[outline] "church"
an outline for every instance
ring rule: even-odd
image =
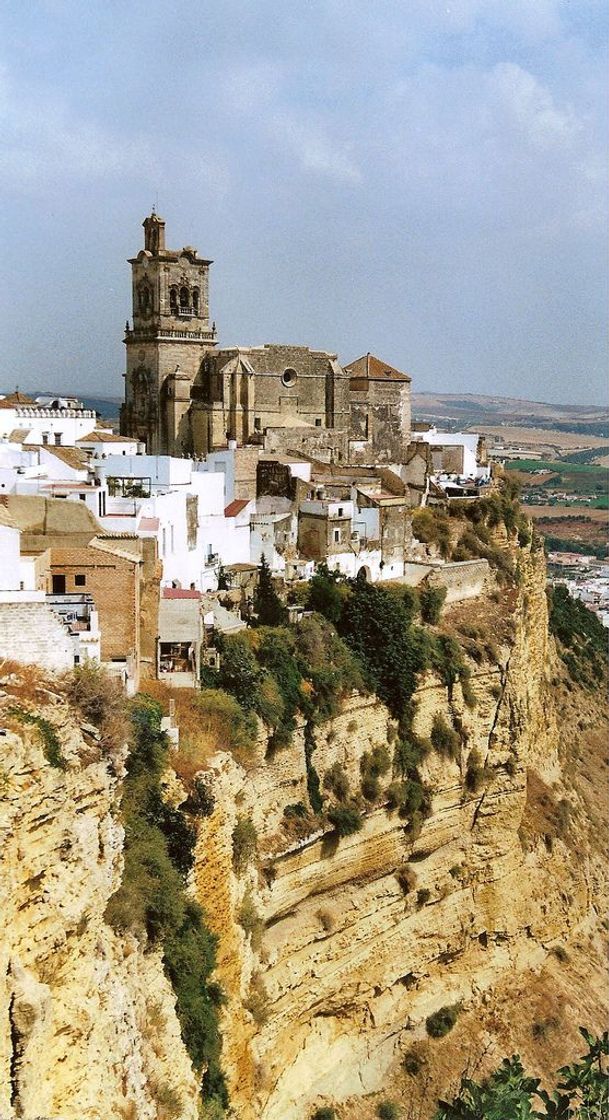
[[[270,452],[297,452],[329,463],[402,463],[411,437],[410,376],[367,354],[343,367],[334,353],[295,345],[270,344],[223,349],[218,346],[215,322],[209,319],[209,274],[212,261],[200,257],[195,248],[167,249],[165,241],[165,222],[154,212],[144,220],[144,247],[129,261],[132,271],[132,321],[127,320],[124,340],[126,348],[125,399],[121,412],[121,433],[144,442],[149,453],[199,457],[234,443],[238,446],[257,445]]]

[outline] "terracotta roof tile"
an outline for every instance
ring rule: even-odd
[[[382,361],[372,354],[368,353],[345,366],[345,371],[352,375],[352,379],[411,382],[411,377]]]
[[[249,499],[235,499],[224,508],[224,517],[236,517],[249,503]]]

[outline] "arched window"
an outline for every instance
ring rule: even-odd
[[[177,289],[173,286],[170,290],[170,306],[171,310],[177,309],[178,298],[177,293]]]
[[[192,291],[192,305],[194,312],[198,314],[199,308],[199,289],[195,287]]]
[[[187,287],[181,287],[179,295],[180,307],[185,308],[189,307],[189,292]]]

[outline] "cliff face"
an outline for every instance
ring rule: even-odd
[[[597,964],[599,917],[604,908],[599,700],[569,683],[548,637],[543,557],[522,552],[519,588],[445,608],[444,628],[463,635],[475,625],[495,646],[487,656],[468,659],[475,705],[457,683],[451,692],[431,673],[421,680],[415,698],[414,733],[426,740],[439,716],[458,733],[460,746],[453,756],[430,751],[418,768],[431,797],[431,810],[418,836],[383,796],[365,813],[362,830],[338,840],[329,827],[285,816],[285,807],[306,804],[313,766],[320,780],[338,763],[354,792],[360,788],[362,756],[381,746],[392,752],[398,730],[387,709],[375,697],[353,694],[336,717],[314,731],[300,725],[291,746],[270,756],[263,734],[245,770],[229,753],[215,753],[204,776],[214,811],[197,819],[198,835],[190,887],[219,937],[217,974],[228,999],[222,1014],[223,1061],[234,1111],[242,1120],[305,1120],[320,1101],[345,1102],[345,1116],[373,1117],[375,1092],[389,1090],[424,1117],[470,1058],[484,1053],[490,1067],[516,1048],[541,1075],[578,1053],[577,1026],[602,1024],[604,985],[589,985]],[[120,762],[102,759],[94,728],[79,724],[57,688],[35,676],[29,684],[8,674],[0,681],[1,817],[0,911],[6,919],[0,952],[0,1116],[30,1120],[43,1114],[69,1120],[196,1120],[198,1086],[180,1036],[173,994],[157,952],[145,952],[131,935],[118,938],[104,919],[105,908],[122,879],[123,835],[120,819]],[[447,1039],[428,1039],[426,1017],[445,1005],[459,1005],[458,1023]],[[253,821],[259,838],[256,856],[235,860],[234,828],[245,820]],[[401,1060],[415,1048],[423,1073],[405,1075]],[[52,725],[63,756],[56,758],[39,719]],[[186,797],[182,784],[170,779],[167,796],[176,804]],[[38,725],[23,720],[23,712],[35,713]],[[467,779],[476,757],[477,781]]]
[[[79,727],[70,709],[52,685],[36,687],[31,699],[23,700],[18,678],[8,674],[0,684],[0,724],[2,731],[0,838],[1,847],[0,904],[4,927],[0,945],[0,1116],[29,1120],[40,1115],[61,1116],[63,1120],[136,1120],[178,1116],[195,1120],[197,1088],[175,1014],[175,1000],[157,954],[144,954],[133,937],[118,939],[103,919],[107,902],[121,881],[123,832],[118,820],[118,781],[96,746],[94,729]],[[39,728],[15,717],[15,707],[47,720],[56,732],[66,768],[48,764]]]
[[[362,831],[339,840],[319,833],[291,842],[280,828],[284,806],[307,800],[303,728],[291,747],[264,761],[261,754],[247,773],[226,756],[217,756],[212,765],[216,810],[201,824],[195,871],[196,891],[220,937],[219,973],[230,999],[224,1015],[225,1066],[239,1116],[267,1120],[301,1120],[321,1098],[336,1101],[386,1088],[403,1053],[426,1037],[425,1019],[442,1006],[461,1004],[463,1018],[481,1011],[504,981],[538,974],[551,949],[594,925],[590,898],[600,910],[598,865],[585,832],[577,784],[566,780],[553,698],[557,688],[557,659],[548,642],[544,563],[533,554],[521,557],[522,578],[519,590],[505,594],[500,608],[490,598],[469,606],[490,628],[500,654],[494,663],[471,663],[476,708],[467,707],[457,684],[450,699],[446,687],[430,676],[417,689],[414,731],[426,738],[438,713],[460,730],[461,747],[457,761],[431,752],[419,769],[432,795],[432,812],[414,843],[403,819],[383,805],[368,811]],[[363,752],[394,740],[389,712],[374,698],[354,696],[339,716],[318,731],[312,759],[320,777],[338,760],[357,789]],[[236,877],[231,864],[231,834],[238,816],[251,817],[259,833],[259,863]],[[244,897],[266,924],[260,944],[240,927],[238,916]],[[475,793],[466,787],[467,758],[475,748],[485,769]],[[430,1078],[419,1104],[431,1108]]]

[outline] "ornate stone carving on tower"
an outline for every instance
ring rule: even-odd
[[[131,260],[133,323],[127,322],[124,341],[126,346],[125,402],[121,411],[121,433],[144,441],[149,452],[155,454],[193,454],[193,446],[190,419],[191,386],[200,373],[205,356],[216,343],[215,325],[209,321],[209,268],[212,261],[199,258],[197,250],[188,246],[176,252],[165,247],[165,223],[154,211],[143,223],[145,234],[144,248]]]

